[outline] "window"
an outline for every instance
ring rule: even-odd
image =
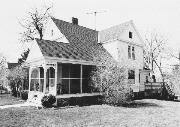
[[[131,59],[135,60],[135,47],[134,46],[130,46],[129,44],[128,49],[128,58]]]
[[[133,39],[132,38],[132,32],[129,32],[129,38]]]
[[[132,47],[132,59],[135,60],[135,49],[136,48]]]
[[[135,84],[135,71],[133,70],[128,70],[128,83],[131,84]]]
[[[131,46],[128,46],[128,58],[131,59]]]

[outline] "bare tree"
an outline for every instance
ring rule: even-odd
[[[43,39],[43,35],[45,30],[45,27],[50,17],[50,9],[53,7],[45,7],[47,8],[43,9],[40,11],[36,8],[29,12],[28,12],[26,17],[20,22],[19,21],[20,25],[24,28],[24,30],[21,34],[20,40],[22,41],[20,42],[28,42],[32,40],[34,40],[35,37],[39,36],[40,39]]]
[[[163,83],[164,81],[163,71],[162,64],[162,59],[165,58],[165,56],[164,58],[166,52],[165,51],[166,49],[167,39],[166,39],[161,35],[156,33],[152,33],[150,34],[149,34],[145,36],[144,51],[144,56],[146,67],[149,67],[147,68],[152,69],[153,73],[157,67],[161,75],[162,79]]]

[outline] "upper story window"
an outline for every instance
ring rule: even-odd
[[[130,46],[129,44],[128,49],[128,59],[132,59],[135,60],[135,47],[134,46]]]
[[[132,47],[132,59],[135,60],[135,49],[136,48]]]
[[[129,31],[129,38],[133,39],[132,38],[132,33],[133,32]]]
[[[131,59],[131,46],[128,46],[128,58]]]

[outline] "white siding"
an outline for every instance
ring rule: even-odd
[[[142,70],[144,65],[143,50],[141,37],[140,39],[139,35],[134,28],[133,24],[131,23],[125,31],[120,36],[113,40],[109,40],[109,42],[104,43],[103,46],[114,58],[116,60],[123,66],[124,66],[128,69],[136,70],[135,71],[135,84],[132,84],[131,86],[134,92],[139,92],[140,89],[139,72],[140,74],[139,70]],[[131,59],[128,58],[128,46],[134,47],[135,49],[135,60]],[[132,39],[130,38],[129,37],[129,32],[132,32]],[[126,74],[128,74],[127,72]],[[132,52],[132,49],[131,50]]]
[[[27,59],[26,62],[29,62],[35,60],[39,58],[42,58],[43,56],[43,55],[36,41],[34,41],[30,43],[34,43],[33,44],[31,48]]]
[[[119,42],[115,41],[111,41],[113,42],[104,43],[103,46],[112,56],[114,59],[118,61],[119,57],[118,59],[118,48],[117,43]]]
[[[60,42],[69,43],[65,36],[63,35],[52,20],[52,19],[48,21],[50,22],[47,23],[43,38],[43,39],[47,40],[50,40]]]
[[[134,24],[132,22],[131,25],[128,26],[128,27],[121,35],[118,39],[123,40],[129,42],[133,42],[131,43],[142,45],[143,42],[142,42],[141,38],[134,28]],[[129,37],[129,32],[132,32],[132,39],[130,38]]]

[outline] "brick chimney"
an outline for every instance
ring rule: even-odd
[[[78,25],[78,18],[72,17],[72,22],[74,25]]]

